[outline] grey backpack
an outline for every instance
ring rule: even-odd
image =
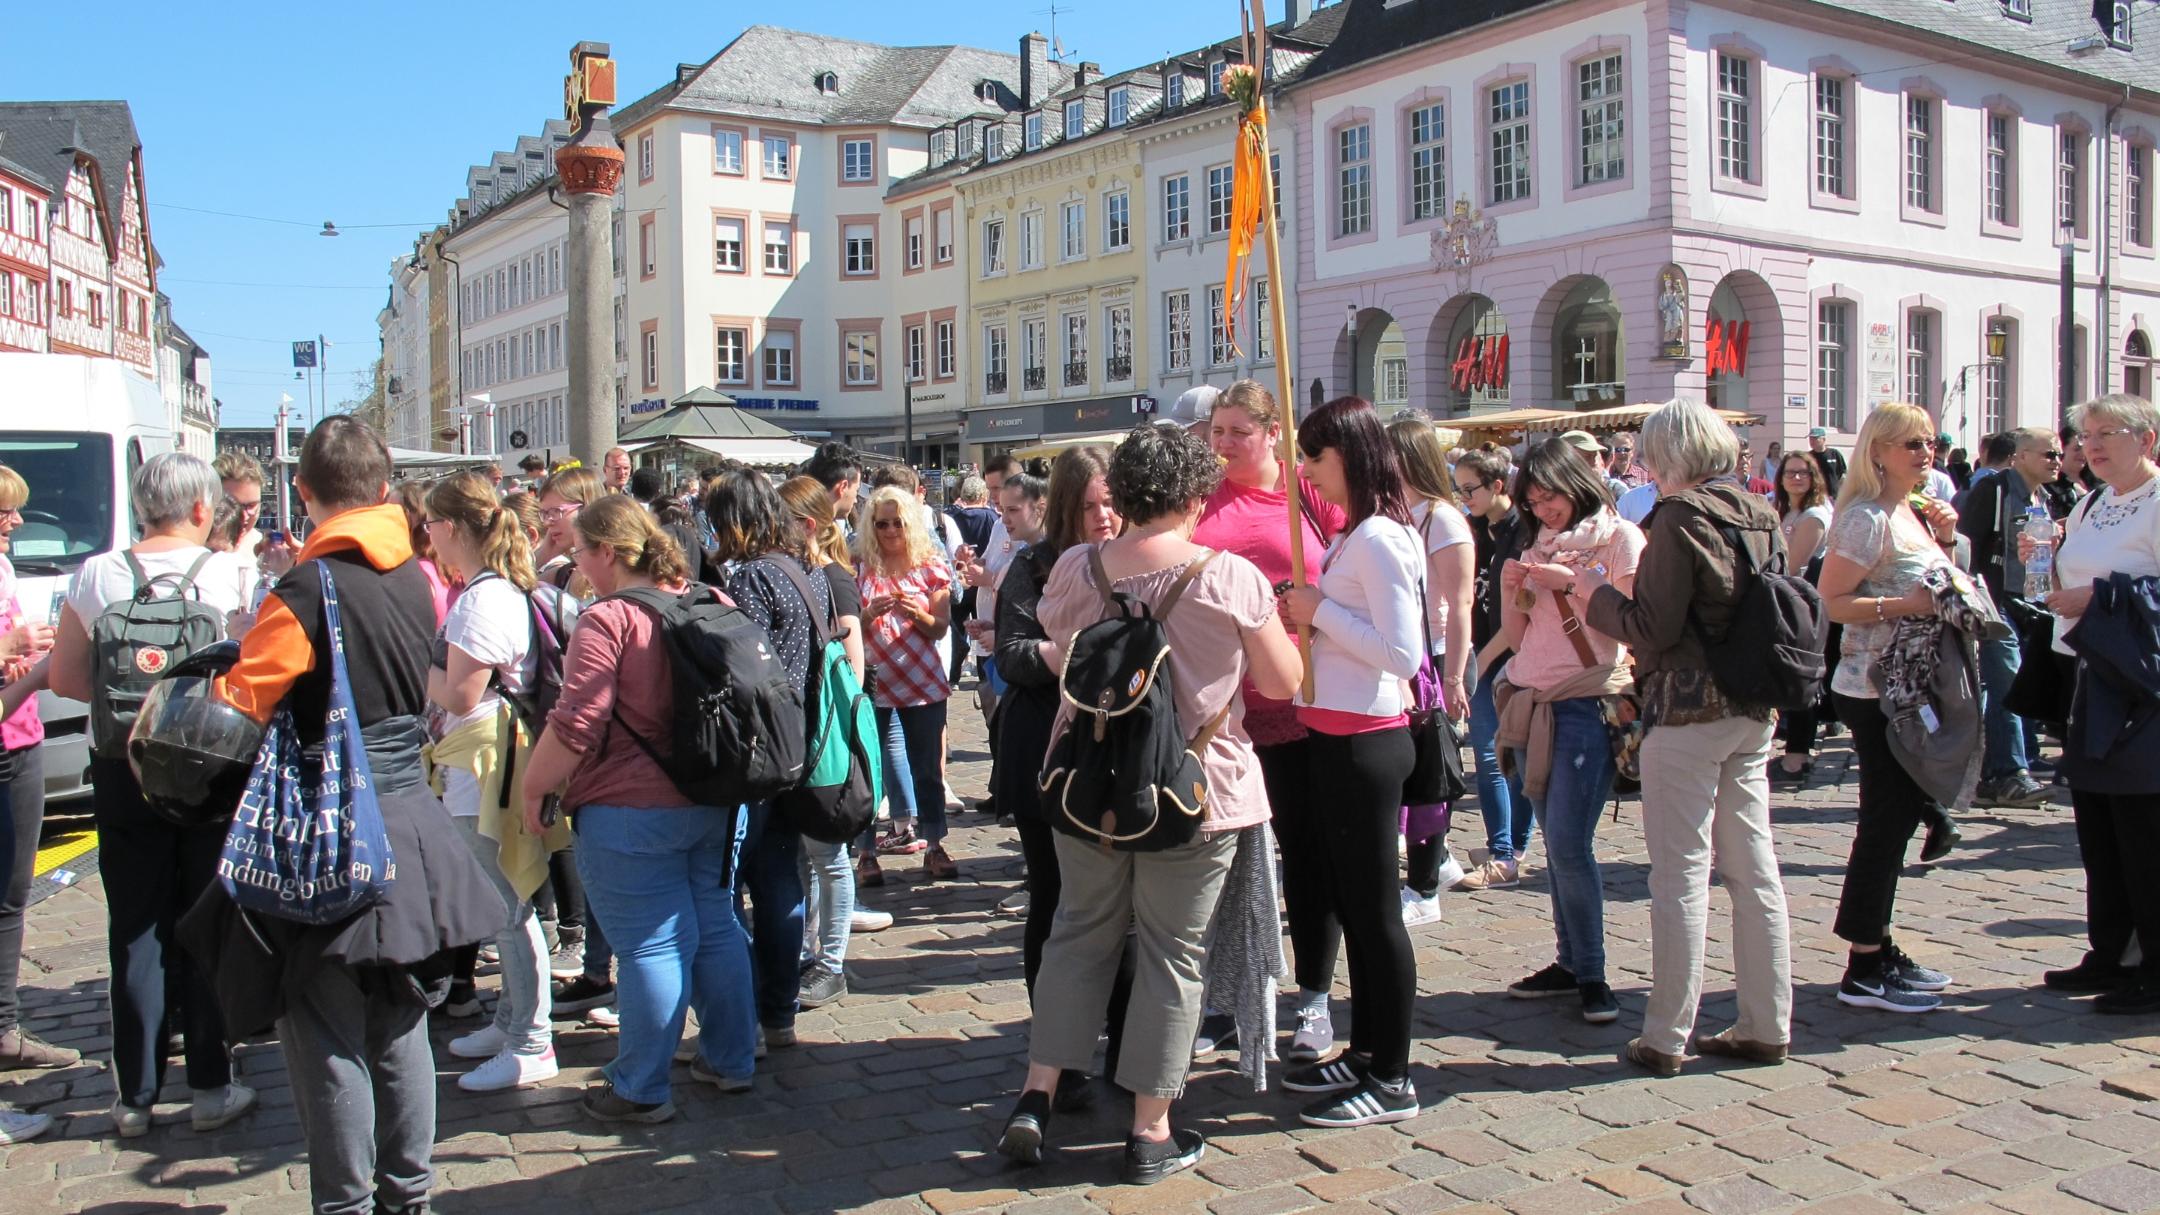
[[[213,554],[206,551],[182,574],[148,575],[133,552],[122,553],[135,583],[131,595],[113,603],[90,624],[90,637],[96,668],[91,709],[91,750],[100,758],[125,759],[128,736],[142,702],[152,686],[175,662],[222,639],[227,629],[223,613],[193,594],[197,576]]]

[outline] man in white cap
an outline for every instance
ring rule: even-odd
[[[1213,386],[1202,384],[1186,390],[1175,401],[1165,421],[1182,426],[1205,441],[1212,410],[1221,390]]]
[[[1576,449],[1596,475],[1605,482],[1610,497],[1615,502],[1632,487],[1606,472],[1605,459],[1608,454],[1607,450],[1594,435],[1582,430],[1571,430],[1559,435],[1561,441]]]

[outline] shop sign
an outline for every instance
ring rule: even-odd
[[[1475,389],[1500,390],[1507,388],[1509,335],[1502,335],[1465,337],[1459,345],[1456,357],[1450,367],[1452,388],[1459,393],[1466,393]]]
[[[627,411],[631,416],[635,416],[663,411],[668,407],[668,402],[662,398],[650,398],[630,403],[627,407]]]
[[[736,407],[756,411],[773,411],[814,412],[820,408],[820,401],[812,399],[775,398],[765,397],[739,397],[735,399]]]
[[[1126,424],[1131,416],[1131,398],[1121,398],[1087,401],[1069,405],[1061,404],[1045,406],[1045,434],[1078,433],[1113,429]]]
[[[1744,320],[1729,321],[1713,317],[1707,321],[1706,338],[1707,373],[1712,376],[1726,374],[1745,376],[1750,323]]]
[[[933,392],[916,391],[912,395],[912,401],[915,406],[919,406],[944,403],[947,399],[949,394],[943,391]]]
[[[968,441],[980,443],[1013,442],[1035,438],[1042,433],[1043,406],[1033,405],[1007,409],[967,411],[965,431]]]

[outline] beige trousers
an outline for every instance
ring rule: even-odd
[[[1768,764],[1774,729],[1771,723],[1732,717],[1709,723],[1657,726],[1646,733],[1641,750],[1643,825],[1651,861],[1652,991],[1645,1014],[1643,1045],[1667,1055],[1686,1055],[1700,1002],[1713,855],[1731,899],[1738,1037],[1768,1044],[1788,1043],[1792,999],[1786,898],[1773,845],[1768,809]]]

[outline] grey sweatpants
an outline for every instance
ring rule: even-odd
[[[436,1123],[436,1075],[425,1023],[426,1009],[392,994],[350,967],[324,964],[303,983],[286,984],[287,1013],[279,1022],[279,1036],[309,1154],[311,1202],[315,1215],[367,1215],[371,1212],[426,1211],[432,1178],[431,1155]]]
[[[1136,1095],[1172,1098],[1182,1093],[1201,1016],[1203,941],[1237,848],[1238,832],[1227,830],[1174,849],[1155,852],[1114,852],[1060,833],[1055,840],[1063,891],[1032,994],[1031,1062],[1081,1072],[1091,1066],[1129,928],[1136,930],[1134,979],[1115,1083]]]

